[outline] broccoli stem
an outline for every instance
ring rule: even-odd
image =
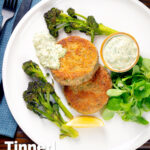
[[[103,25],[104,24],[99,24],[99,34],[102,35],[109,35],[117,32],[119,32],[115,30]]]
[[[81,26],[86,26],[86,21],[85,20],[81,20],[74,18],[71,17],[63,13],[61,13],[59,18],[56,18],[56,22],[59,22],[58,25],[65,23],[67,24],[68,23],[76,23],[80,25],[80,26],[83,25]],[[57,23],[56,24],[57,26]]]
[[[67,23],[63,25],[57,28],[56,27],[56,31],[57,31],[63,28],[67,25]]]
[[[52,113],[53,113],[53,109],[50,104],[49,101],[49,99],[47,99],[47,102],[44,97],[40,92],[39,94],[39,98],[42,105],[46,107],[43,108],[47,110]]]
[[[51,114],[43,112],[43,111],[35,107],[34,107],[31,109],[28,107],[30,110],[34,110],[34,112],[38,113],[44,116],[49,120],[53,122],[54,122],[54,119],[51,115]]]
[[[75,15],[80,17],[86,20],[87,18],[84,16],[80,14],[76,13],[75,14]]]
[[[60,107],[68,118],[72,119],[73,117],[73,116],[64,105],[60,99],[56,94],[57,93],[53,93],[52,96],[56,102]]]
[[[94,31],[91,31],[91,40],[92,44],[94,41],[95,35]]]
[[[35,68],[34,70],[35,72],[33,73],[40,75],[37,77],[35,77],[43,81],[44,82],[46,82],[47,81],[44,75],[43,76],[43,72],[42,74],[41,72],[36,70]]]
[[[53,111],[53,109],[51,105],[50,104],[50,93],[46,93],[47,105],[48,103],[49,109],[52,113]]]
[[[64,119],[63,121],[59,118],[61,115],[61,119],[62,118],[61,114],[58,118],[57,114],[53,114],[53,116],[47,112],[44,112],[37,108],[34,108],[35,111],[41,114],[46,117],[46,118],[54,123],[59,127],[61,132],[60,137],[61,138],[67,137],[68,136],[74,138],[78,137],[78,132],[74,129],[71,127],[66,125]]]
[[[67,124],[65,124],[61,126],[61,131],[62,135],[61,133],[60,138],[63,138],[67,136],[74,138],[78,137],[79,134],[78,133],[75,129],[71,127],[66,125]]]
[[[59,108],[58,111],[53,111],[53,113],[47,109],[47,105],[45,108],[45,105],[43,106],[45,111],[40,110],[40,109],[29,104],[27,105],[29,109],[38,114],[42,117],[44,118],[45,117],[49,120],[56,124],[60,129],[61,132],[60,137],[61,138],[67,137],[67,136],[75,138],[78,136],[78,132],[74,129],[73,128],[66,125],[66,123],[59,112]]]
[[[59,111],[57,113],[59,117],[62,122],[62,123],[66,124],[66,122],[61,115]]]

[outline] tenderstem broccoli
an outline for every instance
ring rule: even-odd
[[[56,8],[52,8],[52,9],[45,13],[44,16],[47,26],[51,35],[55,37],[58,37],[59,33],[58,31],[63,28],[66,33],[70,33],[74,30],[78,30],[81,32],[87,33],[86,34],[91,36],[91,42],[94,42],[94,39],[96,35],[109,35],[118,31],[115,30],[105,26],[102,24],[98,24],[95,19],[94,16],[90,16],[86,17],[75,12],[76,11],[72,8],[69,8],[67,11],[68,14],[62,13],[64,12]]]
[[[53,85],[48,82],[47,82],[46,78],[43,74],[40,68],[37,64],[32,61],[28,61],[24,63],[22,67],[25,73],[30,76],[33,80],[32,82],[29,82],[27,90],[23,92],[23,97],[27,105],[28,110],[29,109],[40,116],[40,117],[45,118],[51,121],[57,125],[60,129],[61,132],[60,137],[63,138],[67,136],[74,138],[75,138],[78,136],[78,132],[74,129],[71,127],[66,125],[66,121],[63,118],[59,110],[61,108],[65,114],[65,115],[71,119],[73,117],[72,115],[64,105],[60,99],[57,95],[53,87]],[[55,101],[51,100],[51,96],[53,97]]]
[[[42,72],[39,66],[39,64],[38,66],[35,62],[31,61],[28,61],[24,63],[22,67],[25,73],[31,77],[32,79],[37,80],[44,82],[47,82],[46,78]],[[56,102],[57,104],[58,102],[58,104],[67,117],[71,119],[73,118],[73,116],[64,105],[60,99],[57,95],[52,85],[51,83],[51,89],[53,89],[51,92],[50,92]]]

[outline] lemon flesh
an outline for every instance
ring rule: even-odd
[[[104,126],[104,124],[102,120],[95,117],[86,116],[88,117],[84,116],[80,116],[82,117],[78,117],[74,118],[68,122],[67,123],[66,125],[71,126],[75,128],[89,128],[100,127]]]

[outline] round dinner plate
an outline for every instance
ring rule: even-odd
[[[91,15],[95,16],[97,21],[105,25],[120,31],[129,33],[135,37],[139,44],[140,48],[140,52],[143,57],[150,57],[150,45],[149,41],[150,31],[150,13],[149,9],[137,0],[43,0],[28,12],[18,25],[12,35],[10,39],[5,53],[3,65],[3,82],[6,99],[9,107],[15,119],[24,132],[35,142],[40,145],[49,146],[56,140],[56,150],[129,150],[133,150],[140,146],[150,138],[150,125],[145,126],[130,122],[124,122],[117,114],[111,121],[104,121],[105,125],[101,128],[93,128],[77,129],[80,135],[77,139],[67,138],[59,140],[59,128],[49,121],[41,118],[26,108],[26,105],[22,97],[23,90],[26,90],[28,83],[30,80],[22,70],[22,65],[24,61],[32,60],[40,64],[36,56],[32,41],[34,34],[38,32],[47,31],[46,25],[44,21],[43,14],[53,7],[56,7],[65,11],[70,7],[74,8],[77,12],[86,16]],[[55,88],[57,93],[63,102],[72,113],[75,116],[81,115],[69,107],[64,96],[62,89],[59,84],[55,82]],[[99,52],[102,41],[105,39],[105,36],[97,36],[94,42]],[[70,35],[78,35],[85,38],[90,39],[90,37],[78,32],[75,32]],[[62,30],[58,39],[58,40],[68,36]],[[150,113],[145,113],[144,115],[150,122]],[[100,113],[93,114],[93,115],[101,118]],[[46,72],[44,68],[41,69]]]

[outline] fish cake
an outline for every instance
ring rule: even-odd
[[[99,66],[99,68],[95,74],[92,79],[80,85],[76,86],[65,86],[64,88],[64,92],[67,100],[70,105],[79,112],[83,114],[91,114],[96,112],[100,110],[107,102],[109,97],[108,97],[106,93],[111,87],[112,89],[112,83],[111,78],[109,74],[106,69],[102,66]]]
[[[57,70],[51,70],[53,76],[55,80],[59,82],[61,85],[65,85],[70,86],[82,84],[82,83],[87,81],[90,80],[97,70],[99,65],[98,58],[98,53],[96,47],[89,41],[78,36],[70,36],[59,41],[58,44],[61,44],[63,48],[66,48],[67,50],[67,51],[64,57],[60,58],[60,68]]]

